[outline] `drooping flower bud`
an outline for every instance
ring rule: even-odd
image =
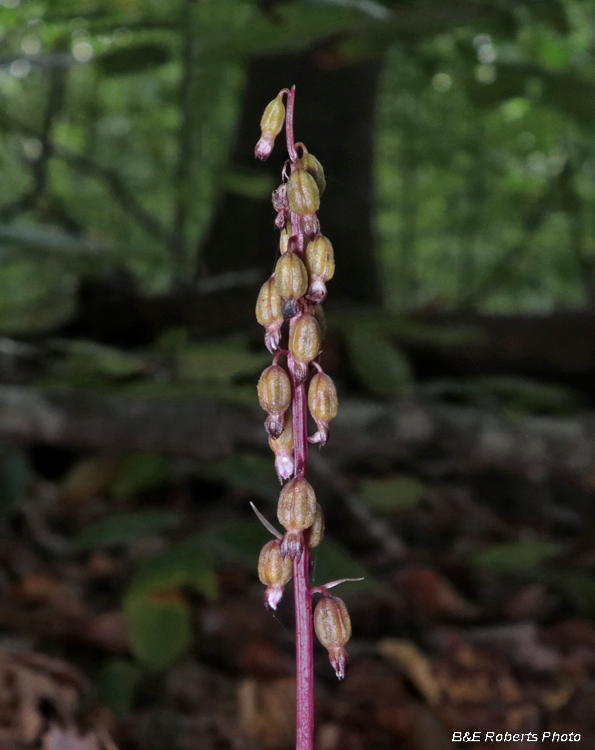
[[[299,166],[289,177],[287,184],[287,194],[290,210],[294,213],[302,216],[314,214],[318,211],[320,204],[320,198],[318,188],[314,179],[307,171]]]
[[[317,372],[312,378],[309,386],[308,395],[308,405],[310,412],[316,423],[319,431],[307,439],[312,443],[318,443],[323,447],[328,439],[328,428],[329,422],[337,416],[338,408],[338,401],[336,389],[333,380],[323,372]]]
[[[295,252],[288,251],[278,259],[275,269],[275,287],[279,295],[285,300],[292,300],[300,298],[306,293],[308,286],[308,276],[306,268],[299,256]]]
[[[263,371],[257,386],[259,402],[262,409],[268,412],[268,416],[265,422],[265,429],[272,438],[278,438],[282,433],[284,421],[284,415],[291,402],[291,383],[288,375],[285,370],[278,365],[272,365]]]
[[[309,363],[317,357],[320,351],[321,335],[320,328],[315,318],[308,314],[303,314],[293,320],[290,330],[289,341],[289,350],[293,356],[295,361],[295,366],[294,371],[296,379],[299,384],[305,381],[307,377]]]
[[[309,530],[309,536],[308,545],[310,549],[312,549],[319,545],[322,540],[324,535],[325,525],[323,512],[321,506],[317,503],[316,511],[313,523]]]
[[[266,160],[272,151],[275,139],[283,127],[285,116],[285,107],[282,95],[278,95],[275,99],[270,102],[265,109],[261,121],[261,136],[255,148],[255,157],[261,160]]]
[[[318,603],[314,612],[314,626],[316,634],[321,644],[328,650],[330,661],[338,678],[343,679],[345,675],[345,670],[348,659],[344,646],[351,637],[351,623],[345,604],[339,597],[325,596]]]
[[[323,167],[317,158],[310,153],[302,155],[301,162],[303,167],[314,179],[317,185],[320,195],[322,195],[326,188],[326,181]]]
[[[282,542],[278,539],[274,539],[265,544],[260,553],[258,565],[258,572],[261,583],[267,586],[265,593],[265,605],[275,610],[283,595],[284,587],[292,577],[293,571],[293,563],[291,558],[282,556],[280,549]]]
[[[280,436],[276,439],[269,437],[269,445],[275,455],[275,467],[277,475],[281,483],[292,476],[294,469],[294,461],[293,457],[294,441],[293,432],[292,413],[289,408],[285,413],[283,430]]]
[[[315,493],[308,481],[303,477],[296,477],[288,482],[282,490],[278,501],[277,514],[279,522],[284,526],[287,531],[283,538],[281,545],[281,554],[288,555],[293,559],[300,559],[303,548],[303,531],[312,526],[315,519],[317,506]]]
[[[274,278],[270,277],[263,285],[259,293],[256,305],[256,316],[258,323],[265,328],[265,344],[270,352],[273,353],[278,349],[280,338],[280,330],[284,321],[282,307],[282,300],[275,287]]]

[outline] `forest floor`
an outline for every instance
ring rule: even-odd
[[[19,499],[4,515],[0,538],[0,748],[10,750],[42,747],[46,750],[281,750],[294,746],[294,644],[291,584],[276,614],[265,609],[254,563],[266,533],[255,526],[250,500],[274,521],[275,480],[263,468],[269,459],[262,453],[237,453],[217,464],[144,456],[124,460],[110,456],[39,447],[26,450],[4,447],[3,487],[21,483],[24,464],[30,465]],[[316,750],[443,750],[460,736],[463,746],[490,747],[499,739],[512,749],[547,745],[557,734],[595,748],[595,602],[592,491],[568,482],[522,479],[499,468],[463,476],[452,470],[428,475],[427,462],[362,459],[345,466],[322,463],[317,451],[312,463],[312,481],[327,512],[327,534],[315,559],[315,577],[365,574],[365,582],[349,585],[343,595],[354,622],[346,680],[337,683],[323,648],[316,646],[317,708]],[[151,560],[163,559],[190,540],[199,551],[192,574],[156,571],[164,580],[151,601],[166,607],[144,621],[148,637],[134,632],[130,585]]]

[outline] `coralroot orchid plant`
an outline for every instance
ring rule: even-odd
[[[286,531],[283,536],[256,511],[260,519],[275,538],[268,542],[261,551],[258,567],[260,581],[266,585],[265,606],[276,609],[287,583],[294,577],[296,629],[297,693],[297,727],[296,750],[312,750],[314,725],[313,627],[321,644],[328,650],[330,661],[339,679],[344,678],[347,661],[345,646],[351,635],[351,622],[344,602],[328,590],[350,578],[310,587],[311,550],[321,542],[324,532],[323,511],[307,478],[308,442],[323,446],[327,443],[329,422],[337,415],[338,402],[335,386],[318,362],[324,330],[324,318],[321,304],[326,297],[326,284],[334,275],[335,264],[332,244],[321,232],[317,213],[326,184],[322,166],[303,144],[294,142],[294,113],[295,89],[282,90],[266,107],[261,122],[261,137],[255,148],[255,156],[263,161],[271,154],[275,140],[285,124],[288,158],[282,171],[282,183],[272,196],[273,207],[277,211],[276,226],[281,232],[279,245],[280,255],[273,274],[261,287],[256,306],[256,318],[265,329],[265,345],[274,356],[272,365],[264,370],[257,385],[260,406],[268,413],[265,426],[275,458],[275,467],[282,487],[277,508],[278,520]],[[307,409],[317,425],[317,432],[307,437]],[[288,323],[288,350],[280,348],[284,324]],[[315,594],[321,595],[312,616],[312,602]],[[282,357],[286,358],[287,370],[280,363]]]

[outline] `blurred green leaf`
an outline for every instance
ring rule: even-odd
[[[105,52],[95,58],[95,63],[104,75],[110,76],[137,73],[162,65],[170,59],[170,49],[164,45],[153,43],[140,43],[120,49]]]
[[[174,545],[146,562],[134,575],[129,588],[128,596],[148,595],[152,593],[186,586],[194,589],[208,599],[214,599],[217,594],[217,581],[211,558],[201,537],[197,536],[179,544]]]
[[[268,458],[254,453],[235,451],[221,461],[211,465],[202,465],[199,470],[202,476],[222,481],[233,487],[266,499],[276,501],[279,495],[280,487],[274,468],[274,463]]]
[[[335,540],[325,535],[323,541],[312,552],[313,565],[312,574],[313,585],[319,585],[343,578],[364,578],[363,581],[342,584],[337,590],[338,595],[361,592],[377,588],[380,584],[370,573],[345,547]]]
[[[191,641],[190,617],[188,608],[180,590],[183,586],[193,588],[209,600],[217,596],[217,581],[215,571],[202,539],[198,536],[173,546],[149,560],[134,575],[125,598],[124,606],[134,653],[138,660],[150,669],[164,669],[187,650]]]
[[[92,256],[111,255],[115,257],[128,252],[128,248],[107,242],[103,242],[57,230],[53,226],[33,225],[8,225],[0,224],[0,245],[4,245],[50,253],[81,254]]]
[[[354,369],[362,382],[370,392],[382,395],[392,395],[403,392],[413,384],[413,376],[408,359],[392,344],[388,338],[370,329],[370,325],[354,325],[348,335],[348,343],[350,359]]]
[[[494,545],[476,554],[472,559],[472,564],[490,573],[503,574],[511,574],[522,573],[536,568],[549,559],[555,557],[561,553],[565,547],[564,543],[548,540],[533,539],[502,543]]]
[[[153,509],[146,509],[123,514],[115,514],[88,526],[74,538],[73,545],[80,550],[97,549],[119,545],[126,545],[139,539],[173,529],[179,526],[182,518],[176,513],[172,511]]]
[[[584,573],[576,572],[571,572],[558,575],[552,577],[552,583],[562,590],[572,601],[574,606],[589,617],[595,617],[595,581],[592,576]]]
[[[191,630],[189,609],[180,592],[173,590],[162,590],[148,594],[142,593],[127,596],[124,605],[133,652],[140,663],[148,669],[157,670],[165,669],[189,649],[191,642]]]
[[[111,659],[102,667],[97,680],[97,684],[100,702],[111,710],[117,719],[121,719],[128,715],[132,710],[135,691],[141,676],[141,673],[137,665],[123,659]]]
[[[33,477],[33,471],[26,452],[17,446],[5,446],[0,454],[0,514],[3,514],[15,507],[24,497],[27,489]]]
[[[425,491],[425,486],[421,481],[414,477],[403,476],[389,479],[368,480],[364,482],[360,493],[363,501],[375,511],[383,513],[388,513],[409,510],[418,506],[422,499]]]
[[[147,365],[142,357],[128,353],[114,347],[110,347],[96,342],[84,340],[73,340],[67,344],[67,358],[62,367],[65,376],[79,380],[98,375],[110,378],[126,378],[146,373]]]
[[[178,352],[178,376],[183,380],[205,383],[226,384],[238,377],[256,373],[266,365],[270,358],[264,353],[252,353],[247,351],[243,342],[233,342],[218,344],[188,345]]]
[[[262,548],[271,538],[271,534],[259,521],[235,523],[212,527],[206,530],[203,535],[205,543],[208,547],[227,555],[236,558],[250,566],[255,566]],[[276,514],[265,514],[270,522],[282,532],[276,520]]]
[[[111,486],[111,495],[117,499],[127,498],[146,490],[163,484],[169,477],[171,469],[171,463],[169,459],[156,454],[135,454],[124,457],[120,463],[116,478]]]

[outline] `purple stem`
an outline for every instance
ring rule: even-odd
[[[297,699],[296,722],[296,750],[313,750],[314,726],[314,673],[313,648],[312,595],[309,584],[310,556],[306,535],[304,547],[300,560],[294,563],[294,588],[296,631],[296,695]],[[292,409],[293,419],[295,476],[306,476],[308,453],[307,430],[307,404],[304,384],[296,385],[294,362],[293,357],[289,354],[288,367],[292,382]],[[295,96],[295,85],[287,94],[285,129],[292,171],[296,169],[297,155],[294,139],[294,125],[293,120]],[[303,250],[304,240],[301,217],[291,214],[293,232],[297,237],[297,247],[299,253]]]

